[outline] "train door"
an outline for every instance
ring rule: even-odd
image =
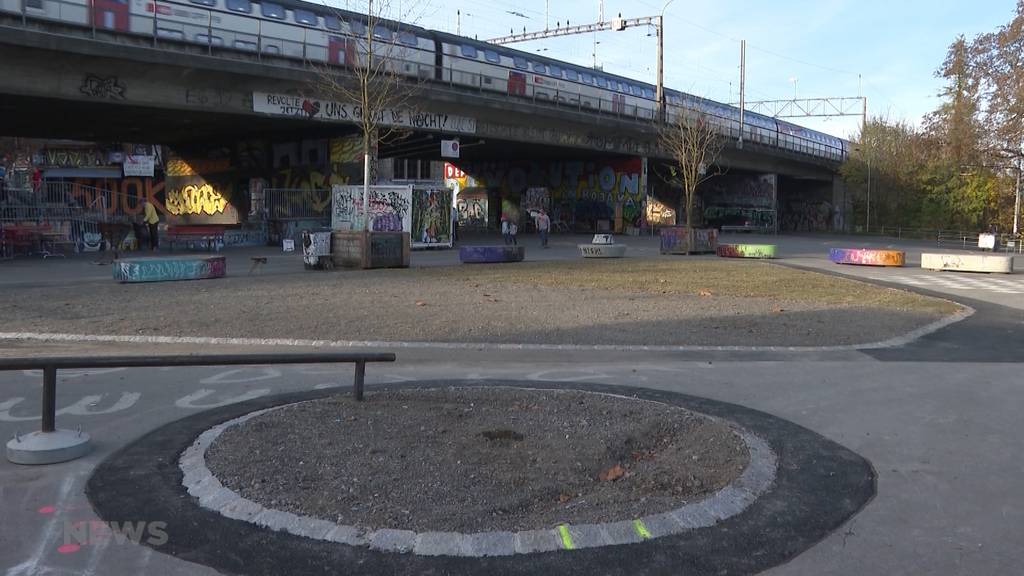
[[[625,95],[618,93],[612,93],[612,106],[614,113],[619,114],[625,114],[626,105],[625,104]]]
[[[519,96],[526,96],[526,75],[520,72],[513,71],[509,71],[508,76],[508,86],[507,91],[508,95]]]
[[[129,27],[129,0],[92,0],[93,12],[93,23],[95,28],[122,31],[128,31]]]

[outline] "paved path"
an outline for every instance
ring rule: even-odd
[[[944,295],[977,299],[977,316],[913,345],[885,353],[848,351],[824,353],[738,352],[676,354],[536,351],[400,350],[398,364],[368,368],[368,383],[440,378],[584,381],[672,390],[740,404],[797,422],[869,458],[879,474],[878,495],[854,520],[793,561],[766,572],[773,576],[1015,574],[1024,562],[1020,525],[1024,525],[1024,468],[1018,455],[1024,452],[1024,366],[1024,347],[1024,297],[1011,288],[1001,291],[928,281],[928,288]],[[95,439],[96,452],[78,461],[40,468],[20,467],[0,460],[0,575],[124,574],[213,575],[209,569],[139,546],[106,540],[75,550],[62,547],[65,529],[74,522],[95,519],[81,489],[94,466],[118,448],[163,424],[208,407],[279,392],[347,385],[351,379],[349,367],[310,366],[302,367],[198,368],[62,372],[58,388],[59,426],[86,430]],[[1015,286],[1020,276],[996,277],[835,266],[824,261],[827,246],[864,246],[847,238],[778,238],[780,249],[798,264],[917,288],[927,278],[1001,279]],[[37,428],[40,390],[38,374],[0,373],[0,438]],[[74,260],[0,264],[0,284],[63,282],[70,285],[109,280],[109,269]],[[104,345],[0,343],[0,353],[104,351]],[[575,238],[561,238],[543,258],[573,258]],[[414,259],[423,265],[452,263],[452,252],[418,253]],[[631,252],[655,255],[656,243],[649,239],[627,239]],[[267,273],[293,273],[297,259],[269,263]],[[925,251],[929,246],[904,244],[909,253]],[[249,252],[239,251],[232,256],[245,264]],[[189,351],[183,347],[161,347],[161,351]]]

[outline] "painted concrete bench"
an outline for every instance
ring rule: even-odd
[[[626,251],[627,246],[623,244],[579,244],[578,247],[581,253],[584,258],[622,258]]]
[[[624,256],[627,246],[622,244],[615,244],[612,234],[598,234],[594,236],[591,244],[579,244],[578,247],[581,253],[584,258],[620,258]]]
[[[113,268],[113,276],[115,280],[124,283],[155,282],[204,279],[225,277],[226,271],[226,260],[224,256],[181,256],[179,257],[158,257],[123,259],[116,262]]]
[[[525,256],[525,246],[463,246],[458,249],[461,263],[495,263],[518,262],[522,261]]]
[[[849,249],[841,248],[830,249],[829,258],[833,263],[842,264],[873,266],[902,267],[905,262],[905,252],[896,250]]]
[[[1013,273],[1013,256],[966,254],[945,254],[923,253],[921,260],[921,268],[935,270],[970,272],[1003,273]]]
[[[719,257],[732,258],[743,258],[772,259],[776,257],[776,245],[766,244],[722,244],[718,246],[716,253]]]

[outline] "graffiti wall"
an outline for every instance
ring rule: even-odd
[[[699,190],[702,207],[701,213],[706,224],[713,227],[744,225],[775,230],[777,225],[777,177],[774,173],[756,176],[740,175],[720,175],[706,182]]]
[[[368,201],[368,210],[369,230],[377,232],[411,232],[412,228],[411,214],[412,202],[412,186],[372,186]],[[331,227],[335,230],[364,230],[363,187],[335,185],[332,190],[333,200]]]
[[[414,186],[412,192],[412,233],[411,237],[412,247],[417,248],[433,246],[452,246],[451,227],[452,192],[442,187],[422,187]]]
[[[780,229],[785,231],[808,232],[827,231],[831,229],[838,211],[834,209],[831,200],[831,186],[813,186],[808,184],[788,181],[784,192],[780,194]]]
[[[627,225],[638,225],[642,215],[644,195],[641,185],[642,159],[638,158],[613,158],[581,161],[465,163],[445,166],[446,185],[458,188],[460,202],[464,197],[479,198],[468,194],[487,192],[500,199],[503,213],[525,218],[526,210],[539,202],[544,203],[543,195],[546,191],[548,207],[553,221],[591,224],[598,219],[612,219],[616,205],[621,205],[623,218]],[[460,225],[462,225],[462,210],[460,204]]]
[[[467,191],[459,194],[457,200],[456,205],[458,212],[458,224],[460,228],[467,229],[486,229],[488,222],[488,199],[486,191]]]
[[[248,179],[239,186],[237,173],[233,168],[229,157],[216,158],[172,155],[168,158],[165,168],[165,193],[163,210],[168,216],[168,223],[177,225],[204,224],[234,225],[242,222],[241,214],[248,214]]]

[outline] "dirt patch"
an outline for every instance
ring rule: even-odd
[[[3,289],[0,293],[0,314],[8,331],[133,335],[319,339],[326,340],[636,345],[818,346],[860,344],[899,336],[957,310],[955,304],[906,292],[760,262],[729,262],[681,258],[637,259],[608,262],[575,261],[322,273],[318,272],[139,285],[95,284],[87,290],[70,290],[61,286]]]
[[[625,398],[578,392],[541,391],[495,388],[453,389],[373,393],[363,404],[342,396],[294,405],[262,415],[226,430],[207,452],[207,465],[224,485],[265,506],[359,527],[462,532],[542,529],[565,523],[576,524],[626,520],[673,509],[719,490],[741,474],[750,457],[745,445],[728,425],[677,407]]]

